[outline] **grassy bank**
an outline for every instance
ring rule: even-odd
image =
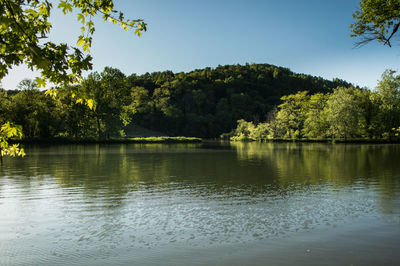
[[[9,141],[11,142],[27,144],[97,144],[95,143],[104,144],[108,144],[119,143],[123,144],[136,143],[167,143],[198,143],[202,142],[202,138],[190,137],[183,137],[145,137],[123,138],[113,138],[105,139],[89,138],[81,139],[69,138],[65,138],[57,137],[59,138],[41,139],[27,139]]]

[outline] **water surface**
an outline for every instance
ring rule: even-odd
[[[400,260],[398,249],[400,245],[400,145],[308,144],[284,143],[280,144],[240,143],[206,143],[169,145],[151,144],[35,146],[26,147],[27,158],[7,158],[0,170],[0,265],[193,265],[233,265],[253,264],[288,265],[295,263],[311,265],[332,264],[391,264],[396,265]]]

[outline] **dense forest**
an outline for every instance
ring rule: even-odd
[[[303,74],[296,74],[286,68],[265,64],[248,64],[244,65],[229,65],[197,70],[187,73],[174,73],[170,71],[150,73],[139,75],[134,74],[127,76],[117,69],[106,67],[102,73],[95,72],[90,74],[79,85],[57,88],[57,96],[52,98],[37,89],[35,83],[29,80],[23,80],[15,90],[11,91],[0,90],[0,124],[9,121],[16,125],[22,125],[24,138],[50,138],[60,136],[76,138],[103,138],[128,135],[132,124],[171,136],[193,136],[207,138],[214,138],[235,128],[239,119],[250,121],[256,124],[267,121],[274,112],[276,106],[282,103],[281,98],[286,95],[294,94],[301,91],[307,91],[311,94],[322,93],[330,93],[337,87],[351,87],[350,83],[337,79],[331,81]]]
[[[261,141],[271,139],[335,139],[352,140],[359,139],[394,140],[399,138],[400,127],[400,76],[395,76],[395,71],[388,70],[383,73],[382,78],[375,91],[350,87],[339,87],[328,93],[310,93],[303,91],[281,97],[282,102],[270,115],[268,121],[261,123],[254,123],[254,121],[238,120],[238,124],[235,130],[222,136],[234,140],[257,140]]]

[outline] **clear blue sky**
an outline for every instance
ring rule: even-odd
[[[349,37],[350,33],[349,24],[353,22],[352,15],[358,5],[358,0],[262,0],[258,1],[252,0],[243,1],[235,0],[149,0],[143,1],[115,0],[116,8],[122,10],[127,17],[144,19],[148,24],[148,30],[140,39],[131,32],[125,32],[116,25],[96,20],[96,29],[92,50],[94,70],[101,71],[106,66],[116,67],[126,74],[171,70],[175,72],[188,71],[201,68],[229,64],[266,63],[290,68],[294,72],[314,75],[329,79],[337,77],[348,81],[360,86],[374,88],[383,71],[388,68],[398,70],[400,61],[400,46],[390,48],[377,43],[372,43],[360,48],[354,49],[355,39]],[[65,16],[58,11],[54,13],[54,26],[50,39],[75,44],[80,26],[73,15]],[[19,81],[27,77],[32,78],[36,74],[28,72],[24,67],[17,67],[3,81],[3,87],[7,89],[15,88]]]

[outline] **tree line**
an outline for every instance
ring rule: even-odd
[[[168,71],[125,76],[119,69],[107,67],[101,73],[93,72],[78,85],[57,88],[57,96],[53,98],[38,90],[33,81],[23,80],[15,91],[0,91],[0,124],[9,121],[16,125],[21,125],[25,138],[49,138],[60,136],[79,138],[121,136],[129,133],[129,126],[133,124],[171,136],[192,136],[206,138],[215,138],[233,129],[238,119],[244,119],[257,123],[265,121],[268,115],[285,95],[307,90],[311,93],[328,93],[338,86],[347,87],[352,86],[348,82],[338,79],[331,81],[309,75],[294,73],[286,68],[265,64],[248,64],[244,65],[229,65],[195,70],[188,73],[175,73]]]
[[[398,139],[400,130],[400,77],[394,70],[386,70],[374,91],[359,88],[338,86],[332,92],[311,94],[307,90],[281,97],[282,103],[270,113],[269,119],[264,123],[249,122],[244,119],[238,120],[236,129],[227,134],[223,134],[222,137],[234,140],[255,140],[262,141],[270,139],[336,139],[351,140],[358,139],[393,140]]]

